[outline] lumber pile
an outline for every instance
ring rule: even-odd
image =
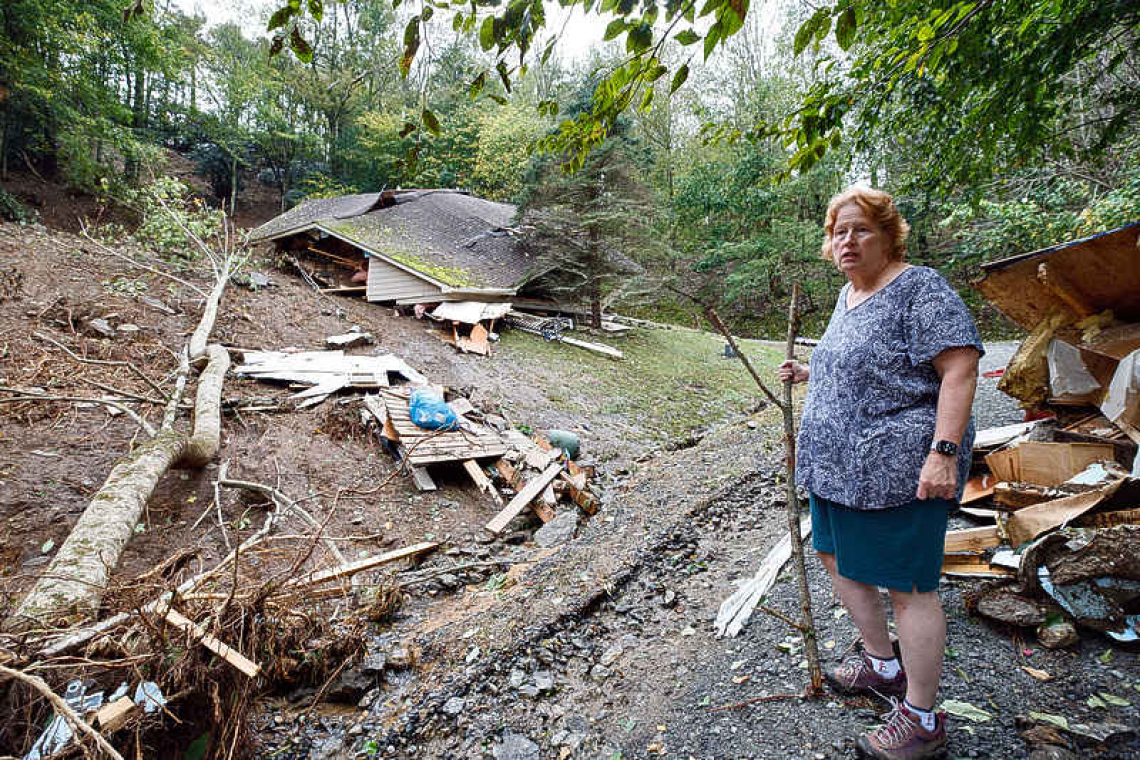
[[[985,265],[986,276],[977,287],[1008,317],[1029,332],[1004,372],[998,388],[1017,399],[1036,421],[980,431],[975,440],[973,473],[962,500],[963,512],[984,525],[947,533],[943,571],[948,575],[1005,579],[1005,583],[983,589],[970,602],[979,613],[1014,626],[1037,626],[1039,639],[1045,647],[1077,642],[1076,625],[1093,628],[1123,642],[1140,639],[1140,615],[1130,614],[1140,597],[1140,389],[1140,227],[1137,223],[1075,242]],[[1063,636],[1053,627],[1064,624],[1070,628]]]
[[[364,403],[386,449],[404,463],[419,491],[436,490],[436,484],[427,468],[457,463],[475,485],[500,511],[484,526],[491,534],[499,534],[517,517],[529,509],[545,524],[571,508],[593,516],[601,503],[589,486],[594,468],[580,465],[540,434],[530,437],[518,430],[505,427],[505,420],[479,411],[467,397],[452,395],[446,400],[459,421],[452,430],[430,430],[419,427],[412,421],[409,410],[410,389],[406,388],[385,388],[375,395],[366,396]],[[492,421],[504,428],[501,433],[490,425]]]

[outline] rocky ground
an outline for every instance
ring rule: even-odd
[[[798,634],[782,621],[758,610],[738,638],[717,639],[712,624],[718,608],[786,530],[780,419],[771,409],[733,419],[664,451],[635,421],[598,402],[595,416],[569,415],[554,394],[587,408],[597,394],[578,367],[529,364],[522,348],[506,342],[491,361],[460,355],[424,332],[422,324],[355,300],[318,298],[293,277],[262,262],[276,284],[267,290],[232,290],[215,335],[233,346],[319,346],[324,337],[357,324],[437,382],[469,390],[473,401],[530,427],[566,427],[580,432],[590,453],[605,452],[597,480],[604,506],[571,537],[535,541],[535,523],[521,520],[502,538],[491,541],[480,532],[489,505],[461,474],[442,474],[440,492],[420,495],[402,478],[380,493],[367,492],[395,469],[364,429],[351,399],[302,412],[236,414],[227,418],[222,457],[232,459],[236,476],[275,483],[289,494],[309,494],[348,554],[368,554],[432,537],[445,545],[409,574],[406,601],[393,620],[369,628],[367,656],[346,664],[331,683],[284,688],[260,702],[249,749],[258,758],[534,758],[853,758],[853,737],[873,723],[883,705],[867,700],[797,698],[807,684]],[[0,299],[0,384],[80,395],[93,393],[91,381],[148,394],[124,368],[75,364],[46,337],[92,359],[138,362],[158,381],[174,366],[166,347],[179,347],[196,320],[193,295],[100,253],[81,238],[43,229],[0,225],[0,267],[19,274],[20,286]],[[1132,757],[1140,753],[1135,737],[1098,743],[1030,719],[1029,712],[1063,716],[1072,723],[1137,725],[1140,675],[1134,652],[1088,631],[1073,650],[1042,650],[1029,632],[995,629],[967,611],[962,597],[976,581],[947,581],[943,586],[950,627],[944,696],[985,711],[955,721],[950,757],[1020,758],[1048,743],[1050,756]],[[137,435],[135,426],[98,408],[55,402],[3,406],[0,434],[0,549],[4,602],[17,598],[51,556],[115,459]],[[213,498],[214,469],[165,477],[115,580],[125,584],[182,546],[194,546],[207,566],[225,551],[219,526],[191,527]],[[832,598],[822,571],[809,555],[809,573],[824,656],[835,661],[854,643],[855,630]],[[1019,413],[983,379],[978,404],[980,427],[1014,421]],[[235,497],[220,505],[232,539],[252,530],[257,509]],[[787,569],[766,601],[776,611],[793,615],[799,604]],[[227,397],[279,401],[284,392],[240,379],[226,385]],[[101,316],[116,330],[114,338],[91,332],[86,323]],[[983,369],[1004,364],[1011,346],[994,346]],[[154,757],[183,757],[183,747],[154,748]],[[163,300],[176,314],[159,313],[142,295]],[[1039,681],[1025,667],[1049,674]]]
[[[513,584],[492,591],[487,585],[453,591],[451,604],[469,611],[436,627],[431,609],[414,612],[396,626],[409,632],[385,644],[399,653],[397,664],[372,673],[381,683],[362,694],[354,714],[292,721],[285,705],[263,715],[267,746],[284,757],[598,758],[855,758],[854,736],[872,726],[885,706],[869,699],[801,699],[806,680],[801,637],[782,621],[758,611],[738,638],[718,639],[712,626],[718,607],[787,528],[776,422],[771,413],[730,424],[691,448],[647,461],[606,506],[606,518],[591,522],[574,542],[536,559],[533,548],[515,550],[523,568]],[[1073,650],[1052,651],[1038,647],[1031,633],[996,629],[966,611],[963,596],[978,582],[946,580],[943,587],[949,630],[943,698],[980,709],[972,718],[955,718],[949,756],[979,758],[1133,757],[1140,748],[1135,738],[1099,743],[1030,719],[1031,712],[1063,716],[1073,723],[1136,726],[1140,673],[1133,652],[1089,632]],[[855,644],[856,632],[833,597],[820,565],[811,561],[809,574],[824,656],[833,664]],[[799,602],[787,568],[766,603],[785,614],[794,615]],[[1000,399],[987,398],[985,408],[999,413],[994,423],[1008,422],[1017,412]],[[1102,692],[1130,704],[1088,701]],[[406,667],[407,651],[417,651],[418,667]],[[993,394],[993,380],[983,383],[983,395]]]

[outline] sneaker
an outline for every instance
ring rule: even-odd
[[[907,679],[905,671],[901,669],[895,677],[888,679],[876,672],[865,651],[860,647],[854,654],[834,669],[829,670],[825,675],[828,681],[840,694],[849,695],[864,693],[875,693],[885,698],[895,697],[900,698],[905,695],[907,687]]]
[[[897,700],[892,699],[892,710],[886,717],[884,724],[876,730],[858,737],[857,746],[863,756],[885,760],[918,760],[942,755],[946,749],[946,713],[938,712],[935,716],[936,723],[933,732],[922,728],[921,720]]]

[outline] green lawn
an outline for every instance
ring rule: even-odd
[[[624,352],[624,360],[616,360],[575,347],[556,343],[516,330],[503,330],[502,352],[517,361],[525,361],[543,381],[544,392],[552,406],[587,419],[614,415],[659,443],[686,437],[691,431],[707,427],[756,406],[762,395],[740,360],[723,358],[724,338],[718,334],[685,329],[638,329],[621,336],[593,336],[579,331],[569,334],[576,338],[609,345]],[[756,341],[746,340],[737,342],[774,393],[780,390],[773,371],[782,358],[782,350]]]

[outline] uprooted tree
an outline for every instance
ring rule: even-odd
[[[215,282],[205,301],[202,317],[182,354],[174,392],[170,395],[160,427],[142,445],[120,458],[35,586],[28,592],[8,622],[12,628],[27,629],[96,610],[121,553],[128,542],[157,483],[171,467],[201,468],[215,457],[220,444],[222,386],[230,362],[227,350],[219,345],[207,345],[226,284],[240,265],[245,246],[239,243],[227,223],[211,244],[183,226],[183,232],[194,242],[211,266]],[[192,430],[188,432],[176,426],[177,414],[192,366],[203,367],[198,377]],[[101,243],[87,235],[92,244],[102,247]]]

